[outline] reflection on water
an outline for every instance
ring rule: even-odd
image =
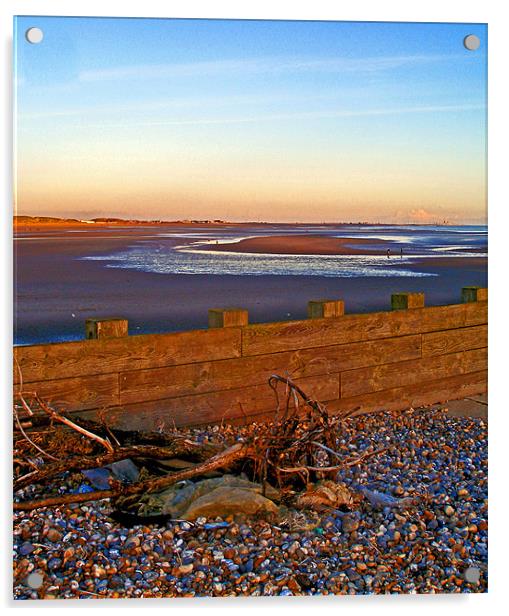
[[[407,266],[418,258],[433,259],[441,254],[457,258],[471,256],[470,250],[483,251],[487,244],[487,230],[486,226],[442,227],[346,225],[347,226],[306,226],[268,225],[263,227],[256,226],[208,228],[156,233],[150,240],[136,242],[128,248],[111,254],[83,257],[90,260],[104,261],[106,267],[127,269],[166,274],[251,275],[298,275],[332,277],[421,277],[438,275],[430,272],[421,272]],[[372,244],[369,249],[380,249],[380,255],[315,255],[257,254],[237,252],[222,252],[207,250],[207,245],[232,243],[249,238],[274,235],[289,235],[294,236],[311,234],[327,237],[369,238],[388,241],[395,244],[391,258],[387,258],[386,251],[390,244]],[[179,244],[169,243],[165,239],[180,240]],[[399,248],[404,246],[404,254],[400,255]]]
[[[106,267],[133,269],[148,272],[167,274],[253,275],[304,275],[332,277],[389,276],[432,276],[437,274],[415,272],[402,267],[408,259],[393,258],[393,266],[390,260],[383,256],[340,256],[272,255],[237,253],[226,253],[196,250],[178,250],[162,247],[149,247],[145,245],[133,247],[125,251],[107,256],[92,256],[85,259],[107,261]]]

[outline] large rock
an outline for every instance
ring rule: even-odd
[[[252,515],[264,512],[276,512],[277,508],[273,501],[279,499],[279,491],[266,484],[266,495],[262,497],[262,485],[231,475],[225,475],[221,477],[203,480],[196,483],[189,482],[172,486],[159,493],[144,495],[138,503],[138,515],[168,515],[175,519],[184,519],[191,520],[201,516],[210,517],[226,517],[230,515]]]
[[[219,487],[194,501],[185,512],[183,517],[188,520],[192,520],[202,516],[210,518],[234,516],[239,514],[250,516],[266,513],[277,513],[278,509],[274,502],[264,497],[254,490],[235,487]]]

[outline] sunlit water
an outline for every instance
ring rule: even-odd
[[[461,258],[473,255],[465,249],[485,249],[487,242],[487,228],[483,226],[468,227],[368,226],[351,225],[347,227],[317,226],[303,226],[293,227],[272,225],[265,228],[221,228],[154,234],[153,238],[136,240],[129,248],[110,254],[92,255],[83,258],[90,260],[105,261],[105,267],[128,269],[161,274],[174,274],[243,275],[250,276],[273,275],[297,275],[331,277],[425,277],[438,275],[408,267],[417,257],[428,260],[441,256]],[[387,245],[374,243],[368,247],[373,250],[381,250],[379,255],[315,255],[257,254],[237,252],[221,252],[206,249],[210,244],[233,243],[245,238],[274,235],[306,235],[310,234],[337,237],[367,238],[391,241],[393,250],[389,259],[386,253]],[[404,255],[399,254],[399,246],[404,247]]]

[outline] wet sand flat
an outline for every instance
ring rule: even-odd
[[[386,245],[390,247],[392,243],[384,240],[365,238],[353,238],[347,237],[343,238],[325,237],[319,235],[287,236],[270,236],[244,239],[234,243],[222,244],[207,246],[208,249],[225,252],[238,252],[260,254],[315,255],[329,255],[380,254],[380,249],[369,248],[375,245]]]
[[[207,327],[209,308],[240,306],[249,309],[249,322],[266,322],[306,318],[308,301],[327,298],[344,300],[346,312],[355,313],[389,309],[391,292],[425,292],[428,305],[460,302],[461,286],[487,286],[486,256],[457,258],[417,259],[406,265],[406,269],[439,274],[432,277],[370,277],[340,278],[319,276],[163,274],[107,267],[104,261],[81,260],[85,256],[111,253],[154,238],[168,246],[182,244],[180,233],[193,233],[202,228],[205,240],[212,226],[182,224],[163,226],[83,226],[70,233],[68,228],[46,226],[42,228],[17,230],[18,240],[14,241],[15,259],[15,344],[39,343],[84,338],[84,319],[94,317],[122,316],[128,319],[130,334],[178,331]],[[162,237],[159,233],[170,232],[173,237]]]

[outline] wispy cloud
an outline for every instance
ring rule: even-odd
[[[150,64],[123,66],[108,69],[86,70],[79,73],[79,80],[83,82],[114,81],[123,80],[149,80],[176,77],[193,77],[206,75],[210,76],[267,73],[303,72],[358,72],[373,73],[418,64],[455,60],[464,57],[459,55],[427,54],[429,55],[412,55],[358,58],[337,58],[325,59],[274,57],[247,59],[229,59],[188,63]]]
[[[282,93],[255,96],[254,94],[238,95],[233,94],[226,96],[204,96],[170,97],[165,99],[148,101],[138,101],[131,103],[112,103],[105,105],[85,106],[73,108],[49,109],[38,111],[20,113],[18,117],[28,120],[38,120],[42,118],[50,118],[71,117],[113,114],[117,116],[122,113],[157,111],[197,108],[218,109],[235,106],[239,107],[244,106],[270,105],[287,103],[296,104],[314,103],[321,101],[333,102],[339,100],[339,96],[336,92],[326,93],[320,93],[314,92],[310,95],[300,94],[297,100],[294,95]],[[343,99],[346,94],[365,95],[366,88],[341,88],[341,95]]]
[[[348,110],[314,111],[295,113],[269,114],[253,116],[216,118],[196,118],[153,121],[129,122],[129,127],[150,127],[200,125],[222,125],[255,123],[267,121],[276,121],[316,119],[327,119],[357,117],[385,116],[405,114],[434,113],[453,113],[484,110],[486,105],[479,103],[468,103],[466,104],[419,106],[394,108],[388,108],[361,110]],[[121,127],[126,128],[126,123],[105,123],[93,126],[105,128]]]

